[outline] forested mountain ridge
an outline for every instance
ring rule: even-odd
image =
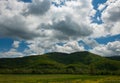
[[[52,74],[63,73],[68,74],[66,73],[73,74],[116,74],[120,75],[120,61],[114,60],[112,60],[108,58],[102,57],[98,55],[85,51],[81,52],[77,52],[69,54],[64,53],[52,52],[54,53],[49,53],[41,55],[37,55],[24,57],[18,58],[1,58],[0,61],[0,73],[25,73],[42,74]]]

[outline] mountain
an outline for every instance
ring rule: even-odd
[[[112,56],[110,57],[105,57],[112,60],[115,60],[120,61],[120,56]]]
[[[113,60],[106,58],[100,56],[86,51],[82,51],[84,52],[77,52],[69,54],[64,53],[60,53],[56,52],[44,54],[42,55],[38,55],[30,56],[19,58],[1,58],[0,61],[0,73],[24,73],[43,74],[48,73],[46,74],[53,73],[59,73],[82,74],[120,74],[120,61]]]

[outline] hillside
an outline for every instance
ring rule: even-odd
[[[112,60],[116,60],[120,61],[120,56],[113,56],[109,57],[105,57]]]
[[[0,73],[35,73],[39,74],[52,73],[66,73],[83,74],[120,74],[120,61],[117,61],[106,58],[90,53],[86,51],[82,52],[77,52],[69,54],[63,53],[59,53],[55,52],[53,53],[49,53],[42,55],[30,56],[19,58],[6,58],[0,59]]]

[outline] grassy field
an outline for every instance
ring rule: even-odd
[[[0,75],[0,83],[120,83],[120,76],[98,76],[82,75],[63,75],[65,74],[61,75],[63,74],[59,75],[24,75],[20,74],[22,75]]]

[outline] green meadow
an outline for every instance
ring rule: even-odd
[[[104,76],[98,75],[99,76],[84,75],[79,75],[63,74],[51,74],[53,75],[49,74],[43,75],[39,75],[23,74],[18,74],[20,75],[16,74],[8,74],[8,75],[6,74],[2,75],[1,73],[0,78],[0,83],[120,83],[120,76],[107,76],[109,75]]]

